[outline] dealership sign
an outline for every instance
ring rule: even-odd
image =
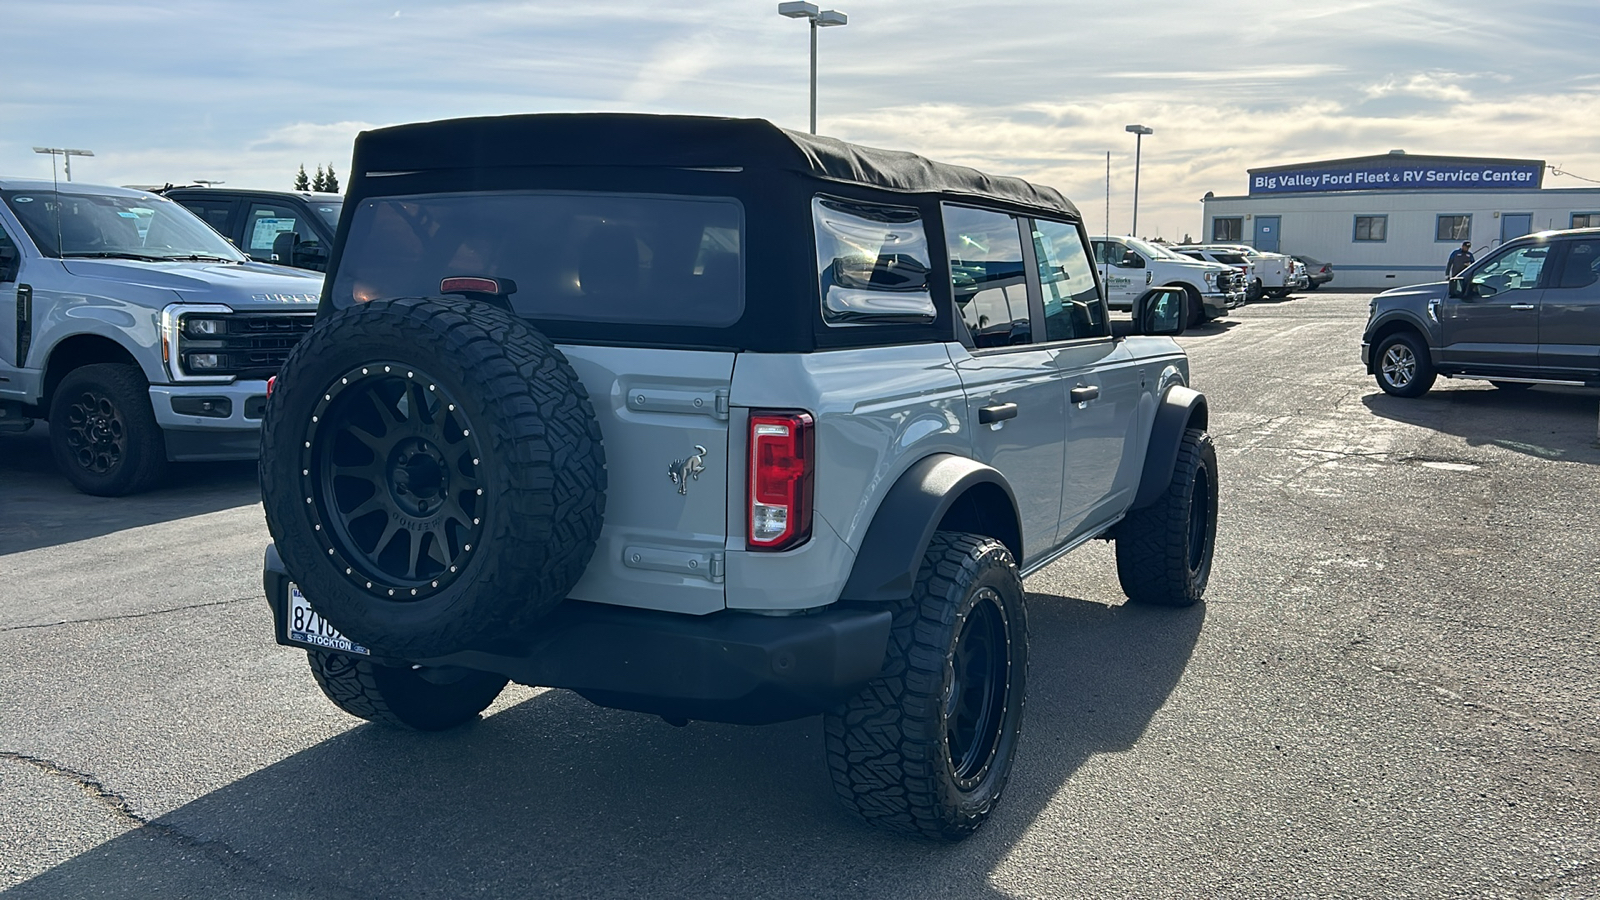
[[[1542,185],[1543,164],[1538,161],[1461,161],[1408,159],[1402,156],[1392,159],[1386,158],[1317,164],[1304,167],[1254,171],[1250,173],[1250,194],[1325,192],[1373,190],[1444,190],[1537,189]]]

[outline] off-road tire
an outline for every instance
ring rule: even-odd
[[[874,826],[934,839],[959,841],[981,826],[999,801],[1010,774],[1020,732],[1026,689],[1028,637],[1025,600],[1017,565],[1003,543],[981,535],[939,531],[926,552],[913,593],[896,607],[883,673],[861,693],[824,716],[826,757],[836,791],[842,802]],[[970,689],[980,671],[1003,676],[983,680],[989,686],[975,695]],[[973,652],[984,645],[1004,653],[985,657]],[[970,698],[978,702],[978,710],[960,701]]]
[[[1130,603],[1182,607],[1191,606],[1202,598],[1211,572],[1215,543],[1218,495],[1215,448],[1208,433],[1197,429],[1185,430],[1171,481],[1161,497],[1149,506],[1131,511],[1114,530],[1119,581]]]
[[[349,714],[376,723],[419,731],[437,731],[457,727],[473,720],[495,700],[508,681],[506,677],[485,672],[461,669],[433,673],[433,680],[411,667],[386,666],[338,653],[307,650],[308,662],[314,679],[330,701]]]
[[[264,419],[260,470],[267,524],[288,571],[320,613],[346,636],[384,655],[421,660],[465,649],[486,635],[526,629],[565,598],[593,555],[604,512],[606,474],[601,434],[587,394],[565,357],[548,339],[515,316],[480,302],[404,297],[353,306],[323,318],[292,352],[275,384]]]
[[[1427,393],[1436,380],[1437,374],[1426,346],[1413,333],[1397,332],[1383,339],[1375,350],[1373,368],[1377,383],[1386,394],[1406,398],[1415,398]],[[1389,359],[1391,349],[1395,350],[1396,360]],[[1408,368],[1405,361],[1410,360]]]
[[[147,379],[135,365],[104,363],[83,366],[68,373],[55,388],[49,408],[50,444],[57,466],[78,491],[97,496],[123,496],[149,490],[161,480],[168,466],[164,436],[152,410]]]

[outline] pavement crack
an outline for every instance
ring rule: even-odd
[[[13,751],[0,751],[0,758],[26,765],[46,774],[69,780],[77,784],[82,791],[99,805],[109,811],[117,818],[132,827],[143,827],[151,825],[149,821],[135,812],[127,799],[92,776],[69,768],[49,760]]]
[[[148,611],[110,616],[63,620],[52,622],[0,627],[0,634],[16,631],[34,630],[54,628],[68,625],[83,624],[139,619],[192,610],[260,600],[260,595],[255,596],[214,601]]]
[[[286,875],[232,847],[224,841],[192,835],[169,823],[147,818],[136,811],[127,797],[109,787],[96,777],[45,758],[15,751],[0,750],[0,761],[11,761],[31,768],[46,775],[70,781],[94,802],[135,833],[141,833],[171,842],[200,853],[244,878],[267,885],[286,886],[308,891],[310,896],[331,896],[350,899],[374,897],[370,891],[361,891],[322,879],[314,881]]]

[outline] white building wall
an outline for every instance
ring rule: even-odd
[[[1574,214],[1600,213],[1600,189],[1544,189],[1523,191],[1367,191],[1209,198],[1203,201],[1202,240],[1212,240],[1215,218],[1243,218],[1243,242],[1254,245],[1256,216],[1280,216],[1279,252],[1303,254],[1333,264],[1336,278],[1327,288],[1388,288],[1443,280],[1446,259],[1460,240],[1435,241],[1438,215],[1471,215],[1470,239],[1478,256],[1501,243],[1503,214],[1532,214],[1531,231],[1569,228]],[[1387,215],[1386,241],[1380,242],[1354,241],[1355,216]]]

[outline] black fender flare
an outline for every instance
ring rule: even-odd
[[[1022,560],[1021,531],[1014,493],[1002,474],[993,468],[974,460],[946,452],[924,457],[906,470],[889,490],[870,524],[840,598],[847,601],[884,602],[910,596],[926,550],[940,525],[963,498],[989,494],[987,508],[975,505],[971,514],[992,527],[983,530],[1005,543],[1020,566]],[[1003,497],[1005,510],[995,511],[997,497]]]
[[[1157,406],[1140,481],[1131,509],[1143,508],[1155,502],[1165,491],[1171,482],[1184,432],[1191,427],[1207,428],[1208,409],[1204,394],[1181,385],[1173,385],[1165,392]]]

